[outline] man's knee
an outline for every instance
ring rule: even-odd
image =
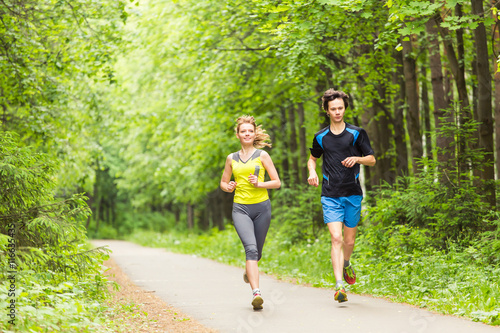
[[[347,246],[354,246],[355,243],[355,239],[354,238],[350,239],[352,238],[345,238],[344,241],[344,245]]]
[[[332,246],[340,246],[342,243],[343,242],[342,237],[342,233],[338,233],[334,232],[336,233],[331,233],[331,240]]]

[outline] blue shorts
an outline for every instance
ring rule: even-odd
[[[329,197],[321,196],[321,202],[323,207],[324,223],[338,222],[342,222],[346,227],[353,228],[357,226],[359,222],[361,213],[361,202],[363,197],[359,195],[352,195],[354,196],[342,197]]]

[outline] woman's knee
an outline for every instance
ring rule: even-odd
[[[259,261],[261,257],[261,256],[257,248],[258,247],[251,246],[247,246],[249,247],[245,247],[246,256],[246,260],[252,260]]]

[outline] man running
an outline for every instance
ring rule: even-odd
[[[321,130],[314,136],[311,154],[307,163],[309,173],[308,184],[318,187],[319,179],[316,171],[317,161],[323,154],[323,175],[321,201],[323,208],[324,221],[327,225],[331,235],[331,259],[336,282],[334,299],[340,303],[347,301],[347,296],[342,279],[342,274],[347,284],[355,284],[356,276],[350,261],[354,246],[357,227],[360,219],[362,195],[363,195],[359,180],[360,164],[368,166],[374,166],[376,162],[367,133],[363,129],[344,122],[344,114],[349,105],[349,97],[345,92],[328,89],[322,97],[323,107],[330,119],[330,125]]]

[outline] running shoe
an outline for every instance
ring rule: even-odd
[[[343,276],[345,281],[350,285],[355,284],[356,280],[356,275],[354,270],[352,266],[352,264],[351,263],[348,267],[344,267],[343,270]]]
[[[245,272],[243,275],[243,279],[245,283],[249,283],[249,281],[246,271]]]
[[[340,303],[348,301],[346,292],[344,288],[343,287],[339,287],[336,291],[334,297],[334,299]]]
[[[263,309],[262,303],[263,305],[264,301],[260,293],[261,292],[255,292],[253,298],[251,305],[252,304],[254,310],[259,310]]]

